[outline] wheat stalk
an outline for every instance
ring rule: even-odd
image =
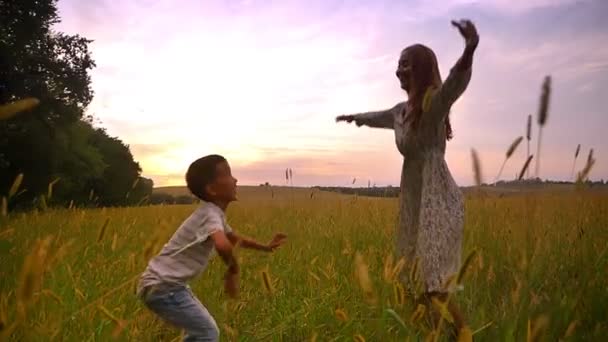
[[[590,150],[585,167],[578,173],[576,182],[580,184],[586,181],[596,161],[594,157],[593,156],[593,149],[590,149]]]
[[[500,177],[502,173],[507,161],[513,154],[523,139],[522,135],[521,137],[516,138],[509,147],[506,153],[505,158],[499,171],[496,177],[495,182],[496,183]]]
[[[532,115],[528,115],[528,117],[526,129],[526,133],[527,151],[526,158],[529,158],[530,154],[530,143],[532,135]],[[527,173],[528,179],[529,177],[529,169]]]
[[[527,169],[528,171],[529,165],[530,163],[533,158],[533,155],[530,155],[524,164],[519,174],[518,180],[521,180],[526,172]]]
[[[542,315],[536,319],[532,324],[528,320],[528,325],[527,342],[531,342],[540,341],[544,332],[547,328],[549,323],[549,319],[546,315]]]
[[[548,115],[549,103],[551,91],[551,76],[546,76],[543,83],[541,93],[538,115],[538,122],[539,128],[537,150],[536,157],[536,177],[539,177],[540,171],[540,156],[542,136],[542,129],[545,125],[547,120]]]
[[[365,338],[360,334],[356,334],[353,336],[353,340],[356,342],[366,342]]]
[[[109,223],[110,218],[106,218],[106,219],[98,234],[97,242],[100,243],[102,240],[104,236]]]
[[[19,173],[14,180],[9,190],[8,197],[9,201],[12,197],[14,197],[22,183],[24,177],[23,173]]]
[[[47,266],[47,258],[50,245],[52,241],[52,237],[47,237],[43,240],[38,240],[31,252],[25,259],[21,272],[19,284],[16,295],[17,301],[17,308],[18,314],[21,319],[25,318],[28,305],[33,301],[34,295],[40,288],[42,283],[42,278]]]
[[[576,163],[580,150],[581,146],[582,145],[578,144],[576,149],[575,151],[573,163],[572,169],[570,177],[570,179],[573,179],[574,175],[575,167],[576,167]]]
[[[49,200],[52,198],[54,185],[58,182],[59,182],[60,178],[58,177],[53,180],[53,181],[48,184],[47,191],[47,199]]]
[[[271,280],[267,270],[265,270],[261,272],[262,276],[263,284],[267,292],[272,295],[274,292],[274,288]]]
[[[8,202],[6,197],[2,195],[0,211],[0,215],[5,218],[8,214]]]
[[[376,299],[371,280],[369,276],[368,266],[363,259],[362,255],[358,252],[356,252],[355,257],[355,275],[359,283],[359,284],[365,295],[365,299],[371,304],[375,304]]]
[[[477,153],[475,149],[471,149],[472,163],[474,173],[475,183],[479,187],[482,183],[483,177],[482,179],[481,167],[479,159]]]
[[[29,97],[6,104],[0,106],[0,121],[9,119],[17,114],[31,109],[37,106],[41,102],[37,98]]]

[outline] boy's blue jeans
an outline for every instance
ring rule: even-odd
[[[143,301],[147,307],[165,321],[177,327],[184,329],[186,334],[184,340],[186,342],[193,342],[197,341],[214,342],[219,341],[219,330],[214,319],[208,311],[187,286],[180,286],[165,290],[161,290],[149,293],[143,296]]]

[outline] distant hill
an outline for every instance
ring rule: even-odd
[[[308,196],[313,192],[328,192],[349,195],[395,198],[399,196],[400,188],[395,186],[379,187],[323,187],[319,186],[309,187],[293,187],[261,185],[259,186],[238,186],[238,196],[242,199],[256,199],[262,196],[271,198],[275,196],[293,195],[300,196]],[[475,186],[461,187],[465,194],[478,193],[483,193],[500,196],[545,191],[557,192],[575,190],[576,185],[570,182],[544,181],[536,179],[517,181],[501,181],[491,185],[485,184],[479,187]],[[185,186],[154,187],[151,203],[180,203],[195,202],[194,198]],[[608,192],[608,184],[601,182],[588,182],[583,185],[587,190]]]
[[[313,188],[297,187],[275,186],[238,186],[238,195],[239,200],[250,201],[268,200],[277,199],[281,200],[298,198],[303,199],[315,198],[315,199],[332,197],[337,195],[334,193],[326,192]],[[171,186],[169,187],[162,187],[154,188],[153,193],[150,197],[150,204],[189,204],[198,201],[189,191],[186,186]]]

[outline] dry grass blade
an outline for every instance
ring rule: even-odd
[[[466,257],[465,261],[459,271],[457,279],[457,284],[462,284],[462,281],[474,259],[478,256],[478,251],[474,250]]]
[[[519,174],[518,180],[524,179],[523,178],[523,177],[526,172],[527,169],[528,171],[529,165],[530,163],[533,158],[533,155],[530,155],[523,166]]]
[[[586,181],[596,161],[593,158],[590,153],[590,155],[591,159],[588,159],[586,164],[584,168],[578,173],[576,182],[580,184]]]
[[[393,285],[393,289],[394,301],[395,305],[400,307],[404,305],[405,304],[406,294],[405,289],[401,283],[399,282],[394,282]]]
[[[541,127],[545,125],[547,120],[549,107],[549,103],[551,92],[551,76],[546,76],[543,83],[542,87],[539,107],[538,116],[538,123]]]
[[[536,319],[531,325],[529,320],[528,329],[527,342],[531,342],[540,341],[544,332],[547,328],[549,324],[549,320],[547,316],[542,315]]]
[[[385,258],[383,270],[383,275],[384,279],[387,283],[391,283],[393,279],[392,277],[393,263],[393,255],[389,253]]]
[[[136,187],[138,184],[140,180],[139,176],[138,178],[136,178],[134,182],[133,182],[131,187],[129,191],[126,193],[125,198],[128,199],[131,193]]]
[[[6,329],[6,328],[8,324],[8,306],[7,299],[4,295],[0,294],[0,332],[1,332]],[[0,337],[2,336],[1,334]]]
[[[98,308],[105,316],[116,324],[116,326],[111,335],[115,338],[119,336],[120,332],[122,332],[126,326],[126,322],[122,320],[117,317],[106,308],[102,305],[100,304],[99,303]]]
[[[40,210],[45,211],[49,208],[48,207],[47,203],[46,198],[44,195],[40,195],[39,197],[38,195],[38,206]]]
[[[482,331],[491,326],[491,325],[495,323],[493,321],[489,321],[489,322],[485,324],[479,328],[472,332],[472,335],[474,335]]]
[[[419,259],[417,256],[411,268],[410,266],[409,280],[413,283],[416,283],[418,279],[418,275]]]
[[[568,326],[566,331],[564,335],[564,338],[568,338],[572,336],[573,335],[575,330],[579,323],[579,321],[577,320],[573,320]]]
[[[21,173],[17,175],[12,184],[8,194],[8,199],[10,200],[16,194],[20,187],[22,183],[24,177],[25,176]]]
[[[40,292],[43,294],[48,297],[52,298],[54,300],[61,306],[63,305],[63,302],[59,296],[52,291],[48,289],[44,289]]]
[[[17,299],[17,309],[19,316],[23,319],[25,316],[27,308],[32,301],[34,296],[34,293],[39,290],[46,267],[47,256],[52,239],[52,237],[48,237],[43,240],[38,240],[34,246],[30,254],[25,258],[22,269],[16,295]]]
[[[37,106],[41,102],[36,98],[31,97],[19,100],[6,104],[0,106],[0,121],[7,120],[11,118],[17,114],[31,109]]]
[[[438,330],[431,330],[428,335],[425,337],[424,342],[437,342],[439,337],[440,333]]]
[[[416,309],[412,315],[410,319],[410,323],[414,324],[415,323],[422,319],[426,312],[426,306],[422,304],[418,304],[417,308]]]
[[[531,140],[532,124],[532,115],[528,115],[528,117],[526,129],[526,138],[529,142]]]
[[[117,245],[118,237],[117,233],[114,233],[111,246],[111,250],[114,251],[116,250]]]
[[[355,257],[355,275],[357,279],[359,284],[365,295],[367,301],[372,304],[376,302],[376,299],[371,280],[369,276],[368,269],[367,265],[363,259],[362,255],[358,252],[356,252]]]
[[[526,157],[527,159],[530,155],[530,143],[532,135],[531,136],[532,130],[532,115],[528,115],[528,118],[526,132],[526,142],[527,148]],[[527,175],[529,178],[529,169]]]
[[[462,327],[458,333],[457,342],[472,342],[473,340],[472,335],[473,337],[473,333],[469,327],[465,326],[466,327]]]
[[[506,158],[510,158],[513,154],[523,139],[523,137],[521,136],[517,138],[516,138],[509,147],[506,153]]]
[[[274,292],[274,287],[267,270],[265,270],[261,272],[264,287],[268,293],[272,295]]]
[[[498,181],[506,163],[508,160],[513,154],[523,139],[522,135],[521,137],[516,138],[509,147],[506,152],[505,158],[501,167],[498,174],[497,174],[495,182]]]
[[[406,264],[405,258],[400,258],[400,259],[395,265],[392,270],[392,272],[391,276],[392,280],[397,280]]]
[[[70,240],[60,245],[62,246],[60,246],[47,260],[47,268],[49,268],[55,265],[59,262],[67,255],[69,250],[72,246],[74,244],[74,240]]]
[[[225,331],[227,336],[229,336],[231,340],[235,340],[236,339],[238,334],[236,330],[228,325],[224,323],[222,326],[223,330]]]
[[[483,180],[481,169],[480,161],[479,160],[478,155],[475,149],[471,149],[472,163],[474,173],[475,183],[478,187],[482,184]]]
[[[544,80],[541,92],[540,102],[539,106],[538,119],[539,129],[536,158],[536,176],[538,177],[540,173],[540,156],[542,136],[542,128],[546,123],[548,115],[549,103],[550,96],[551,92],[551,76],[546,76]]]
[[[403,320],[399,315],[399,314],[392,309],[387,309],[386,308],[385,313],[393,318],[401,327],[402,328],[407,330],[408,328],[406,324]]]
[[[103,225],[100,229],[97,240],[98,244],[99,243],[101,242],[105,234],[107,228],[109,224],[110,219],[108,218],[107,217]]]
[[[572,179],[574,175],[574,172],[576,167],[576,163],[578,156],[580,152],[581,145],[579,143],[575,151],[573,163],[571,173],[570,179]]]
[[[49,184],[47,190],[47,199],[51,199],[52,198],[54,185],[58,182],[59,182],[60,178],[56,178],[51,182]]]
[[[0,214],[2,217],[6,217],[8,214],[8,202],[6,197],[4,195],[1,200]]]
[[[439,313],[441,317],[441,318],[450,323],[454,323],[454,319],[453,317],[448,309],[448,307],[447,303],[442,301],[435,297],[431,298],[432,303],[435,308]]]
[[[343,309],[336,309],[335,311],[335,315],[337,319],[343,322],[345,322],[348,320],[348,316],[345,310]]]
[[[356,342],[366,342],[365,338],[360,334],[356,334],[353,336],[353,340]]]

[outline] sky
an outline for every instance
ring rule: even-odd
[[[608,0],[411,0],[347,1],[325,0],[179,0],[58,0],[61,22],[55,29],[93,39],[90,47],[97,66],[91,73],[94,99],[87,109],[109,133],[128,144],[145,177],[153,178],[155,186],[182,185],[188,164],[207,154],[223,154],[229,161],[240,184],[285,184],[285,168],[293,169],[293,185],[350,185],[355,177],[358,185],[398,185],[403,159],[395,147],[393,131],[334,123],[336,115],[386,109],[407,98],[394,74],[400,51],[409,44],[422,43],[432,48],[438,56],[441,74],[445,77],[462,52],[464,41],[450,23],[452,19],[470,18],[481,35],[469,87],[450,112],[455,138],[448,142],[446,160],[456,182],[465,186],[473,183],[471,148],[479,153],[484,181],[493,182],[505,157],[505,151],[514,139],[525,134],[527,116],[532,113],[534,124],[530,152],[536,155],[538,130],[536,118],[542,81],[547,74],[552,76],[553,88],[547,124],[543,130],[540,176],[545,179],[570,180],[577,143],[582,145],[576,168],[582,168],[591,147],[597,160],[590,179],[608,179],[608,95],[608,20]],[[501,178],[513,179],[526,159],[526,140],[507,163]]]

